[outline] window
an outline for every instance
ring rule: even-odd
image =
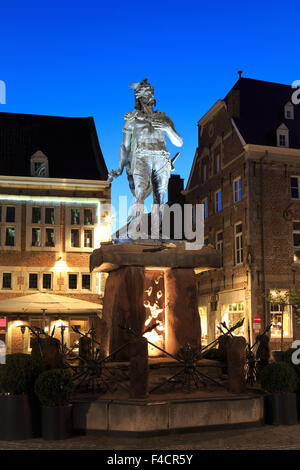
[[[233,183],[234,187],[234,203],[240,202],[242,197],[241,182],[241,177],[239,177],[235,179]]]
[[[13,227],[7,227],[6,230],[5,245],[8,246],[15,246],[15,228]]]
[[[77,229],[72,229],[71,232],[71,247],[80,247],[79,238],[79,230]]]
[[[50,228],[46,228],[46,235],[45,246],[50,247],[54,247],[55,245],[55,236],[54,229]]]
[[[215,210],[216,212],[220,212],[222,209],[222,197],[221,190],[218,190],[215,194]]]
[[[34,273],[30,273],[29,276],[29,289],[37,289],[38,287],[38,274]]]
[[[243,261],[243,250],[242,231],[242,224],[240,223],[238,224],[236,224],[234,229],[235,231],[235,264],[237,265],[242,263]]]
[[[33,228],[32,231],[32,246],[37,247],[41,247],[41,229],[39,228]]]
[[[279,135],[279,146],[286,147],[286,135],[280,134]]]
[[[208,343],[208,333],[207,314],[207,308],[206,306],[205,306],[198,307],[198,309],[200,318],[201,332],[201,344],[202,346],[206,346]]]
[[[90,274],[82,274],[82,289],[86,289],[89,290],[90,288]]]
[[[49,175],[49,168],[48,159],[46,155],[42,152],[39,150],[32,155],[30,160],[31,176],[40,177],[48,177]]]
[[[43,276],[43,289],[52,289],[52,277],[51,273],[44,273]]]
[[[224,305],[223,304],[221,308],[222,316],[222,322],[225,322],[228,328],[232,327],[238,322],[245,318],[244,303],[245,302],[239,302],[230,304]],[[244,335],[244,325],[241,326],[241,327],[233,331],[232,334],[236,336]]]
[[[95,235],[94,232],[96,228],[97,217],[96,206],[93,205],[86,207],[79,206],[77,207],[68,206],[66,210],[66,251],[90,251],[93,249],[95,240],[94,239]]]
[[[292,120],[294,119],[294,107],[292,103],[290,102],[288,102],[285,106],[285,119]]]
[[[208,237],[204,237],[204,246],[208,246],[209,240],[209,238]]]
[[[196,224],[196,204],[193,204],[192,207],[192,225],[195,226]]]
[[[204,208],[204,219],[208,218],[208,198],[206,198],[203,200]]]
[[[12,285],[11,284],[12,277],[11,279],[11,273],[3,273],[2,282],[2,288],[5,289],[11,289]]]
[[[71,210],[71,225],[80,225],[80,209],[78,208],[74,209],[73,207]]]
[[[291,177],[290,179],[291,195],[292,199],[299,199],[299,177]]]
[[[13,206],[7,206],[6,211],[6,222],[13,223],[15,222],[15,207]]]
[[[222,267],[223,265],[223,233],[224,232],[220,231],[216,233],[216,250],[220,252],[222,260]]]
[[[215,172],[218,173],[220,172],[220,165],[221,159],[220,154],[217,154],[215,158]]]
[[[92,239],[92,230],[84,230],[84,247],[89,248],[91,248],[93,246]]]
[[[41,224],[42,220],[41,215],[41,207],[32,207],[32,223],[35,224]]]
[[[285,124],[283,123],[278,127],[277,132],[277,146],[282,147],[289,147],[289,130]]]
[[[26,217],[28,221],[26,232],[26,249],[28,250],[43,249],[41,250],[59,251],[60,239],[60,227],[58,223],[59,219],[59,206],[55,207],[51,207],[43,205],[35,206],[28,204],[26,211]]]
[[[300,222],[295,221],[294,223],[293,221],[293,237],[294,255],[294,262],[299,262],[300,260]]]
[[[207,164],[203,164],[202,169],[202,173],[203,183],[205,183],[207,179]]]
[[[93,213],[92,209],[84,209],[84,225],[93,225]]]
[[[55,224],[55,220],[54,209],[53,207],[46,207],[45,210],[45,224],[49,225],[54,224]]]
[[[283,337],[292,337],[291,326],[291,308],[288,306],[282,306],[278,304],[274,303],[270,305],[270,319],[272,324],[271,331],[271,338],[281,338],[282,327],[283,325]]]
[[[77,274],[69,274],[69,289],[77,289]]]

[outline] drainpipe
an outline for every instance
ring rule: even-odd
[[[263,173],[263,161],[268,154],[268,151],[266,151],[262,158],[261,156],[260,163],[260,189],[261,221],[261,242],[262,264],[262,279],[264,299],[263,300],[263,308],[264,324],[265,328],[269,321],[269,317],[267,320],[266,316],[268,311],[267,306],[266,284],[265,265],[265,257],[264,234],[264,209],[263,204],[264,200],[264,196]]]
[[[248,329],[247,327],[248,335],[248,342],[253,345],[253,326],[252,322],[253,312],[255,311],[254,306],[255,282],[256,284],[254,268],[255,266],[252,259],[250,262],[247,258],[247,264],[250,270],[248,278],[247,289],[248,293],[250,293],[250,301],[248,301],[250,305],[250,312],[248,309]],[[247,198],[248,202],[247,219],[247,244],[250,248],[250,255],[253,247],[252,243],[253,239],[252,230],[252,226],[254,214],[252,197],[253,193],[253,188],[251,170],[251,161],[252,160],[248,159],[247,178],[248,182],[247,189]]]

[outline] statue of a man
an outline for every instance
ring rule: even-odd
[[[110,172],[110,180],[114,177],[121,175],[125,166],[131,191],[134,197],[134,201],[129,213],[129,217],[135,216],[137,212],[137,207],[143,206],[145,199],[153,192],[153,203],[163,205],[165,193],[167,189],[171,166],[170,155],[166,147],[165,134],[167,134],[173,144],[178,147],[182,146],[183,142],[182,138],[175,130],[174,125],[170,118],[165,115],[165,113],[153,110],[153,105],[157,105],[154,96],[154,88],[148,83],[147,78],[140,82],[128,86],[134,89],[135,95],[135,110],[126,114],[123,130],[123,139],[120,150],[120,160],[118,170]]]

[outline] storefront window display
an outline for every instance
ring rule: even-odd
[[[275,339],[276,338],[281,338],[281,334],[282,324],[283,322],[283,337],[288,338],[292,336],[291,325],[292,324],[291,319],[291,306],[281,306],[275,303],[270,303],[270,320],[272,324],[271,331],[271,337]]]
[[[208,336],[207,317],[207,307],[205,306],[203,306],[198,308],[200,317],[201,327],[201,344],[202,346],[206,346],[208,343]]]
[[[225,322],[228,328],[232,328],[235,324],[245,318],[245,309],[244,302],[240,302],[236,303],[222,305],[221,312],[221,322],[223,323]],[[244,323],[241,327],[234,330],[233,335],[240,336],[244,336]],[[216,335],[219,336],[221,331],[218,329],[219,321],[216,321]]]

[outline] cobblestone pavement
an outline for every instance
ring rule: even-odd
[[[41,439],[34,439],[23,441],[0,441],[0,450],[300,450],[300,424],[292,426],[262,426],[243,429],[197,432],[193,433],[173,434],[154,437],[145,437],[111,436],[107,435],[97,436],[76,436],[66,440],[60,441],[45,441]]]

